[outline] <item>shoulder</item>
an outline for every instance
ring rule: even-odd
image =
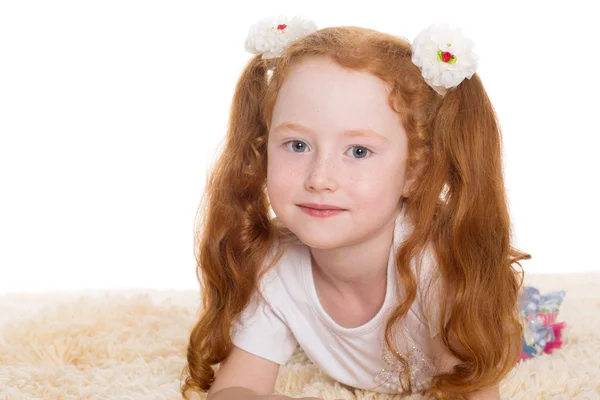
[[[305,266],[308,248],[298,238],[294,240],[276,245],[265,260],[263,266],[266,270],[259,282],[259,287],[262,295],[267,301],[272,300],[280,303],[295,298],[303,280],[302,269]],[[276,260],[274,259],[280,251],[280,257]]]
[[[433,338],[439,331],[439,314],[442,303],[449,302],[449,297],[446,292],[444,283],[434,250],[433,245],[428,245],[414,261],[412,265],[413,271],[415,275],[417,286],[417,294],[412,309],[420,321],[428,327],[429,335]],[[450,309],[446,308],[445,322],[449,321],[449,315]]]
[[[439,290],[442,283],[442,276],[436,256],[435,250],[432,244],[428,244],[416,258],[411,265],[417,282],[417,289],[419,294],[424,295],[428,295],[431,290]]]

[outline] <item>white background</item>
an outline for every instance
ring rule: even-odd
[[[314,20],[318,26],[357,25],[383,31],[410,39],[434,21],[445,21],[459,27],[474,40],[480,60],[478,72],[497,111],[503,131],[505,176],[516,247],[531,254],[533,259],[521,263],[529,274],[600,270],[598,190],[600,179],[599,143],[600,33],[591,2],[508,1],[491,3],[483,1],[370,1],[361,3],[313,1],[289,2],[113,1],[2,1],[0,12],[0,292],[113,288],[196,289],[193,237],[194,218],[204,187],[206,174],[225,135],[231,96],[240,72],[251,55],[242,47],[250,25],[269,15],[303,15]]]

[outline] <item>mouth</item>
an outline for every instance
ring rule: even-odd
[[[345,209],[336,206],[323,204],[307,203],[298,204],[299,207],[315,210],[322,211],[345,211]]]
[[[339,208],[334,209],[328,208],[322,209],[318,209],[301,205],[298,205],[301,210],[306,214],[312,217],[325,218],[334,216],[342,213],[347,210]]]

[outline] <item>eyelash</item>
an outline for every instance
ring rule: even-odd
[[[352,147],[350,148],[358,147],[362,148],[368,151],[370,155],[371,154],[374,153],[371,149],[365,146],[361,145],[352,145]],[[297,142],[301,142],[305,144],[306,146],[306,144],[304,141],[300,140],[291,140],[282,144],[282,146],[286,146],[286,148],[289,143]],[[359,158],[354,158],[357,159],[361,159],[368,158],[368,154],[367,156]],[[301,152],[296,152],[292,150],[292,152],[297,153],[303,153]]]

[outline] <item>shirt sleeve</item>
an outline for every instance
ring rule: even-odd
[[[450,304],[452,300],[451,296],[444,291],[443,282],[431,247],[427,247],[420,264],[416,270],[417,288],[417,300],[416,313],[423,323],[427,325],[431,339],[440,333],[439,329],[441,302],[445,302],[446,308],[445,324],[448,323],[450,316]]]
[[[232,331],[232,341],[234,345],[248,352],[260,357],[270,360],[279,364],[284,365],[294,352],[298,344],[297,340],[290,329],[286,324],[279,312],[270,305],[263,296],[257,292],[246,308],[239,316],[234,323]]]

